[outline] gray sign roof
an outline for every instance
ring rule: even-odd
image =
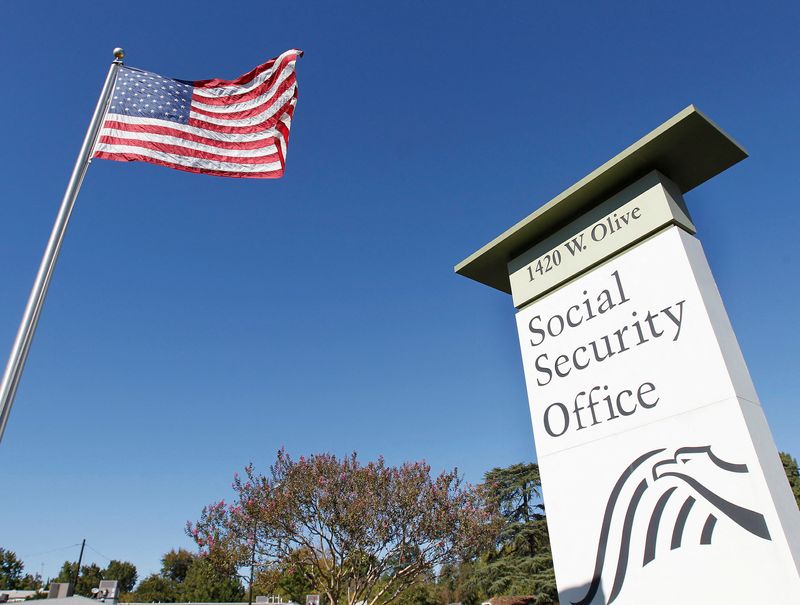
[[[747,157],[745,150],[691,104],[645,136],[455,266],[457,273],[507,293],[511,292],[507,268],[508,262],[604,200],[653,170],[658,170],[672,181],[685,193]]]

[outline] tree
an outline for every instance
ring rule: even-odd
[[[524,556],[536,556],[543,548],[549,551],[549,540],[546,536],[546,525],[537,522],[544,520],[544,508],[541,502],[541,481],[537,464],[516,464],[505,468],[495,468],[485,473],[485,483],[489,500],[496,508],[505,521],[504,526],[498,537],[498,545],[504,554],[518,554]],[[544,528],[545,536],[541,535]]]
[[[191,602],[232,602],[239,601],[245,593],[234,570],[221,568],[212,564],[207,557],[199,557],[194,560],[188,569],[185,579],[181,587],[181,599]]]
[[[98,588],[101,580],[105,579],[104,570],[94,563],[81,566],[80,574],[75,589],[75,593],[82,596],[91,597],[93,588]],[[54,581],[59,582],[74,582],[77,564],[66,560]],[[122,565],[134,566],[129,563],[116,562]],[[135,566],[133,569],[135,583]]]
[[[242,587],[237,577],[235,570],[212,566],[206,557],[201,557],[183,549],[172,549],[163,556],[161,573],[150,575],[141,581],[132,597],[123,600],[146,602],[170,602],[183,601],[206,602],[227,602],[240,600],[243,595]]]
[[[478,588],[472,580],[475,567],[483,564],[482,560],[461,562],[454,565],[446,565],[441,567],[437,581],[437,586],[441,605],[446,605],[450,603],[464,603],[475,605],[483,601],[482,596],[477,593]]]
[[[439,605],[440,597],[435,584],[433,578],[425,578],[416,582],[405,591],[399,595],[395,605]]]
[[[47,599],[47,592],[40,592],[40,590],[43,586],[41,575],[37,573],[33,575],[29,574],[26,574],[19,589],[26,590],[32,590],[37,591],[34,595],[27,597],[27,600]]]
[[[542,603],[552,603],[557,601],[557,592],[544,510],[541,499],[539,470],[537,464],[516,464],[505,468],[494,468],[486,473],[484,487],[489,501],[504,521],[502,529],[498,534],[494,549],[486,553],[481,560],[460,570],[457,575],[451,572],[446,584],[451,591],[456,585],[462,601],[473,603],[495,596],[528,595]]]
[[[135,594],[138,602],[149,603],[155,602],[160,603],[172,603],[176,601],[179,594],[179,590],[177,585],[173,580],[165,578],[158,574],[152,574],[142,580],[139,584]]]
[[[83,596],[92,597],[92,590],[99,587],[100,581],[104,579],[103,574],[103,570],[95,563],[82,566],[79,578],[75,589],[75,593]]]
[[[275,595],[294,602],[301,603],[305,602],[306,595],[315,593],[315,586],[309,582],[299,566],[290,561],[279,562],[262,569],[256,574],[254,584],[254,595]]]
[[[163,577],[179,583],[184,581],[190,567],[198,556],[182,548],[177,550],[173,549],[166,553],[162,559],[162,565],[161,574]]]
[[[797,460],[789,454],[781,451],[780,457],[793,494],[798,505],[800,508],[800,473]]]
[[[43,585],[40,574],[33,575],[28,573],[21,580],[18,584],[17,588],[21,590],[34,590],[38,591]],[[40,597],[35,596],[31,597],[28,597],[28,599],[45,598],[44,596]]]
[[[61,583],[74,582],[77,568],[77,563],[65,561],[62,566],[59,572],[54,581]]]
[[[111,560],[106,568],[102,569],[95,563],[81,566],[81,570],[74,593],[91,598],[93,589],[98,588],[101,580],[118,580],[120,592],[130,592],[136,583],[137,573],[135,565],[129,562],[115,560]],[[65,560],[54,582],[74,582],[77,563]]]
[[[485,505],[479,490],[463,484],[456,470],[432,478],[428,464],[417,462],[389,468],[382,459],[363,465],[354,454],[341,460],[327,453],[294,460],[281,449],[268,477],[257,473],[248,465],[244,478],[234,476],[235,501],[228,507],[223,501],[205,507],[197,524],[187,524],[187,532],[215,564],[238,570],[254,563],[261,569],[290,560],[312,586],[325,595],[331,605],[344,601],[349,605],[364,600],[370,605],[384,605],[393,601],[406,589],[441,565],[471,558],[494,539],[495,517]]]
[[[13,551],[2,548],[0,548],[0,588],[11,590],[20,588],[23,581],[23,576],[24,564]]]
[[[131,592],[135,586],[138,574],[134,564],[126,561],[111,560],[106,568],[102,573],[102,580],[117,580],[120,592]]]

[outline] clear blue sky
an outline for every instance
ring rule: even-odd
[[[265,471],[282,445],[293,455],[357,450],[366,460],[382,454],[392,463],[425,458],[438,470],[455,466],[474,482],[489,468],[535,459],[511,298],[453,274],[453,265],[691,102],[745,146],[752,157],[686,196],[779,448],[800,456],[797,299],[800,166],[798,100],[800,8],[796,2],[543,3],[511,2],[306,3],[204,2],[4,3],[0,23],[4,115],[0,215],[0,353],[3,365],[114,46],[125,46],[128,65],[183,79],[233,78],[292,46],[307,51],[298,64],[300,92],[284,180],[248,181],[199,176],[144,164],[95,161],[81,192],[0,453],[0,545],[21,554],[30,570],[52,575],[77,547],[39,554],[88,539],[87,559],[105,566],[107,557],[134,561],[142,577],[158,569],[160,556],[171,547],[190,546],[182,527],[209,501],[229,495],[232,473],[251,461]]]

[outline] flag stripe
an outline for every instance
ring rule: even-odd
[[[226,142],[237,143],[240,139],[244,142],[260,141],[278,135],[277,129],[271,128],[251,133],[233,134],[208,130],[162,120],[129,116],[117,114],[109,114],[104,127],[116,128],[134,131],[147,132],[161,132],[159,128],[181,133],[177,136],[189,137],[194,136],[220,142]]]
[[[191,157],[164,152],[140,146],[124,145],[116,145],[104,143],[98,143],[95,150],[99,153],[131,155],[137,155],[183,166],[216,170],[222,172],[240,172],[244,173],[271,172],[281,169],[281,164],[278,160],[262,163],[252,164],[236,162],[227,162],[196,157]]]
[[[237,79],[228,81],[216,79],[212,80],[198,81],[194,83],[196,94],[209,97],[218,97],[237,96],[250,91],[273,75],[281,65],[281,59],[287,57],[291,62],[302,55],[302,51],[290,50],[272,60],[265,63]]]
[[[221,149],[239,149],[243,150],[254,149],[261,149],[274,145],[276,141],[283,134],[276,129],[273,135],[251,141],[244,141],[240,143],[218,140],[165,127],[152,125],[132,125],[108,120],[100,135],[117,136],[133,139],[137,138],[141,140],[159,140],[153,137],[157,135],[171,137],[179,140],[190,141]]]
[[[184,171],[215,176],[220,176],[236,178],[279,178],[283,176],[284,170],[280,169],[274,171],[256,172],[241,172],[179,164],[175,162],[155,158],[144,155],[132,153],[108,153],[104,151],[99,151],[93,156],[102,159],[108,159],[118,161],[143,161],[150,163]]]
[[[193,150],[179,146],[167,145],[150,141],[133,141],[125,139],[118,139],[111,137],[101,137],[97,148],[111,152],[115,150],[125,153],[132,151],[140,152],[145,149],[158,154],[163,154],[171,156],[177,164],[185,163],[192,164],[196,159],[225,164],[262,165],[281,162],[277,148],[270,154],[253,157],[246,157],[232,156]],[[157,154],[152,157],[159,157]]]
[[[244,102],[226,105],[208,105],[199,100],[200,98],[193,96],[191,106],[194,111],[207,115],[228,118],[235,118],[246,117],[264,110],[270,100],[279,98],[282,95],[292,86],[296,83],[296,78],[294,72],[287,70],[286,75],[277,82],[267,91],[264,94]]]
[[[211,124],[228,127],[234,126],[245,127],[256,126],[262,124],[266,125],[274,123],[276,114],[278,114],[293,97],[297,86],[293,84],[282,93],[274,102],[262,108],[252,116],[239,119],[213,115],[209,115],[196,111],[193,105],[190,113],[190,117]]]
[[[211,80],[191,82],[166,78],[141,70],[122,66],[92,157],[122,161],[143,161],[192,172],[244,178],[276,178],[283,175],[289,134],[297,97],[295,62],[301,51],[290,50],[234,80]]]
[[[195,87],[193,94],[194,100],[208,106],[220,106],[233,105],[249,101],[262,95],[271,88],[272,88],[278,79],[286,79],[284,73],[287,67],[294,71],[295,65],[293,58],[286,58],[278,67],[279,71],[275,70],[278,76],[274,74],[249,90],[234,95],[214,96],[208,96],[208,91],[201,88]]]
[[[203,154],[215,156],[224,161],[249,158],[263,158],[274,155],[278,152],[275,144],[263,148],[243,150],[239,149],[224,149],[172,137],[160,135],[150,135],[147,139],[133,138],[126,136],[114,136],[110,134],[100,136],[100,143],[109,143],[119,145],[141,145],[150,148],[173,152],[179,154],[200,157],[207,157]],[[125,131],[106,131],[128,135]]]

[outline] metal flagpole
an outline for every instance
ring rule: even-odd
[[[0,385],[0,442],[3,435],[28,353],[58,256],[71,213],[90,161],[90,155],[95,143],[113,86],[124,55],[123,49],[117,47],[114,51],[115,59],[111,65],[69,181],[26,306]]]

